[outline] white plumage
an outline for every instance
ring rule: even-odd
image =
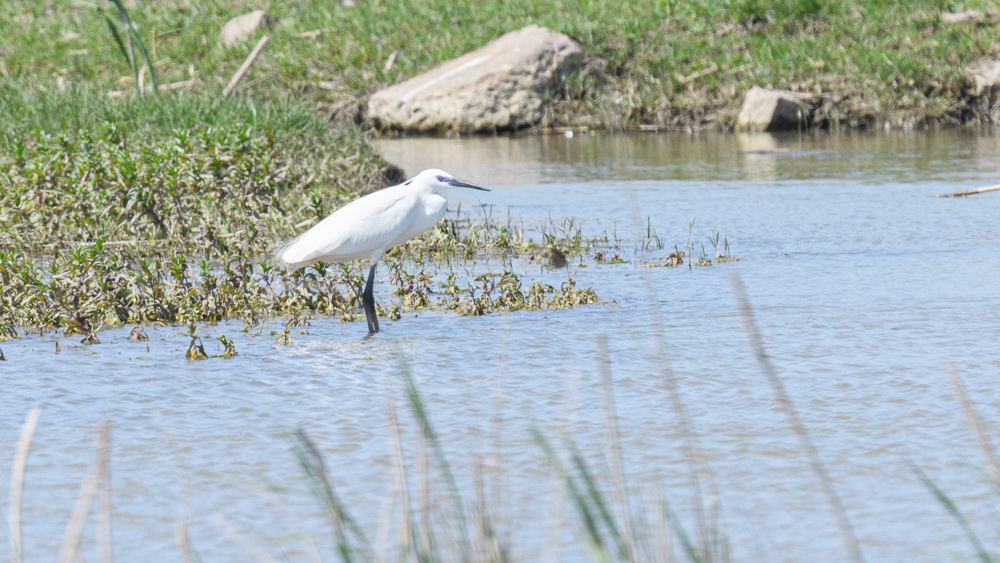
[[[372,293],[372,283],[376,263],[388,249],[430,230],[445,214],[447,201],[440,191],[452,187],[463,187],[489,191],[477,185],[462,181],[441,170],[428,169],[402,184],[377,191],[349,203],[282,247],[274,257],[291,271],[322,261],[336,263],[365,259],[370,261],[371,267],[363,301],[368,319],[370,332],[378,332],[378,326]]]

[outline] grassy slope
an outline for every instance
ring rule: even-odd
[[[939,22],[939,10],[953,7],[990,9],[990,1],[970,0],[958,6],[942,0],[893,1],[889,0],[676,0],[662,1],[530,0],[455,2],[445,0],[359,1],[356,8],[342,9],[329,0],[296,2],[191,2],[142,2],[130,11],[154,57],[161,83],[187,79],[190,64],[203,81],[196,92],[215,98],[259,35],[267,32],[273,40],[244,85],[245,96],[224,105],[221,116],[284,130],[296,128],[315,106],[353,119],[366,96],[378,87],[414,75],[503,33],[534,22],[572,35],[598,60],[593,67],[609,78],[609,93],[598,97],[585,79],[567,85],[570,101],[554,108],[549,125],[592,120],[610,126],[728,123],[745,88],[757,84],[811,91],[821,96],[820,119],[856,126],[878,124],[882,115],[895,126],[918,125],[928,120],[987,119],[989,113],[971,114],[964,66],[995,51],[996,27],[991,23],[950,25]],[[12,0],[0,7],[0,47],[9,79],[2,80],[3,95],[24,99],[23,108],[44,100],[50,108],[57,74],[87,103],[54,111],[36,109],[19,115],[23,128],[74,122],[73,115],[120,115],[122,102],[103,99],[105,91],[125,87],[130,74],[95,7],[84,2]],[[281,19],[275,27],[229,49],[217,43],[218,29],[225,21],[256,6]],[[200,113],[188,118],[170,110],[153,113],[155,123],[181,124],[213,118]],[[293,34],[318,29],[327,31],[314,39],[297,39]],[[393,50],[401,52],[388,74],[381,69]],[[69,30],[82,36],[76,40],[59,40]],[[82,93],[72,87],[87,84]]]

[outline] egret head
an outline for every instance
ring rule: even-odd
[[[429,169],[423,171],[403,185],[420,185],[425,186],[430,189],[433,193],[439,193],[445,189],[458,187],[475,189],[485,191],[491,191],[487,189],[472,183],[461,180],[442,170],[436,169]]]

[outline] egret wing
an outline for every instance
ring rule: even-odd
[[[390,188],[369,195],[349,203],[289,243],[280,253],[281,260],[291,267],[298,267],[319,261],[340,262],[369,257],[378,250],[387,248],[407,227],[406,220],[411,211],[417,204],[416,198],[401,196]]]

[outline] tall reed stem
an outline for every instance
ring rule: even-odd
[[[764,350],[762,342],[751,307],[739,276],[734,273],[730,279],[733,292],[739,308],[745,330],[750,340],[755,356],[771,387],[777,402],[785,414],[789,423],[808,455],[810,466],[820,481],[837,521],[839,529],[850,559],[856,563],[865,562],[864,557],[845,509],[829,475],[819,456],[818,451],[811,440],[794,407],[782,381],[775,371]]]

